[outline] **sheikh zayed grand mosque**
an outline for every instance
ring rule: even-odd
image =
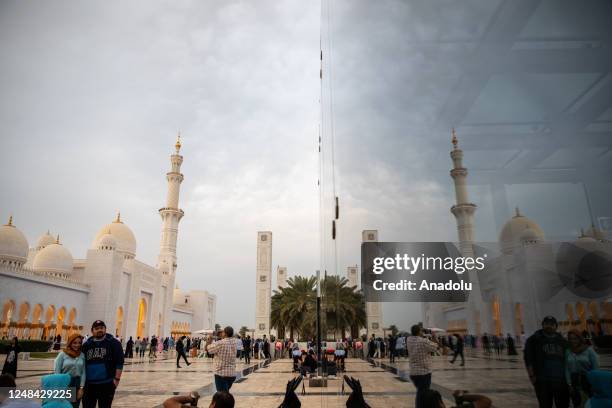
[[[87,332],[92,321],[100,319],[105,321],[108,332],[120,337],[133,336],[147,337],[189,334],[193,331],[212,328],[215,324],[216,296],[203,290],[182,291],[175,286],[177,264],[176,247],[179,222],[185,213],[179,207],[180,186],[184,177],[180,170],[184,157],[180,155],[181,143],[179,135],[175,147],[175,153],[170,156],[171,168],[167,175],[168,189],[165,206],[158,210],[162,220],[161,240],[157,265],[152,266],[136,260],[137,241],[132,231],[117,214],[116,219],[98,231],[84,259],[75,259],[59,238],[45,232],[32,247],[17,226],[19,222],[10,217],[6,225],[0,226],[0,303],[2,310],[0,325],[0,338],[16,336],[20,338],[42,339],[61,334],[64,338],[72,332]]]

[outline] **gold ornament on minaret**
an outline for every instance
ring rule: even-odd
[[[456,134],[455,128],[452,128],[452,143],[454,147],[454,149],[457,149],[458,141]]]
[[[177,140],[175,145],[176,153],[178,154],[182,145],[181,143],[181,139],[180,132],[179,130],[177,137]]]

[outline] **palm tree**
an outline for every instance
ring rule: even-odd
[[[280,334],[288,330],[292,339],[296,331],[301,338],[313,338],[316,333],[316,278],[296,276],[288,279],[287,286],[276,290],[271,300],[271,325]],[[365,326],[366,322],[365,302],[362,294],[353,287],[348,287],[347,279],[336,276],[328,276],[322,283],[322,313],[321,332],[326,334],[328,328],[334,332],[334,339],[339,333],[341,337],[345,330],[350,330],[352,335],[356,337],[360,328]]]
[[[333,330],[335,340],[343,335],[347,330],[350,331],[352,336],[356,336],[360,327],[365,327],[366,323],[366,318],[365,303],[363,299],[363,295],[357,291],[355,287],[349,287],[347,278],[336,276],[325,276],[323,287],[323,309],[325,313],[326,326],[328,330]]]

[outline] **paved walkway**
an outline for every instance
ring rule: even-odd
[[[533,390],[527,379],[521,358],[504,356],[499,359],[479,354],[467,357],[465,367],[449,364],[447,356],[434,357],[433,387],[440,391],[450,406],[452,390],[463,389],[489,396],[497,408],[516,407],[526,408],[537,407]],[[153,362],[133,360],[127,363],[113,407],[157,407],[168,397],[178,394],[185,394],[192,390],[198,390],[203,396],[199,406],[207,407],[214,389],[211,360],[195,360],[191,366],[176,370],[175,359],[159,359]],[[373,407],[414,407],[415,388],[408,379],[408,363],[406,359],[401,359],[392,365],[386,360],[377,360],[374,364],[358,359],[348,359],[346,364],[347,374],[360,379],[367,402]],[[232,388],[238,407],[277,407],[282,401],[287,381],[293,377],[291,360],[281,359],[266,365],[255,360],[249,366],[239,363],[237,369],[243,373]],[[343,394],[343,380],[330,378],[327,388],[310,388],[306,382],[305,389],[307,395],[298,394],[303,407],[337,408],[344,407],[350,390],[347,386]],[[35,388],[39,386],[41,376],[52,371],[53,360],[19,361],[18,388]],[[612,356],[602,356],[602,368],[612,370]]]

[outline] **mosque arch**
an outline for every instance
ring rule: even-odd
[[[9,332],[11,324],[15,311],[16,306],[14,300],[10,299],[4,303],[2,311],[2,317],[0,329],[0,337],[9,337]]]
[[[45,315],[45,321],[43,326],[42,339],[46,340],[52,337],[52,325],[54,320],[55,314],[55,306],[53,305],[49,305],[46,310]]]
[[[502,325],[500,313],[500,302],[499,297],[495,297],[494,301],[492,303],[492,316],[494,324],[494,331],[496,335],[501,335],[502,333]]]
[[[145,329],[147,310],[147,304],[145,298],[141,298],[139,302],[138,312],[137,331],[137,336],[142,337],[146,336],[145,335]]]
[[[524,333],[523,313],[523,304],[519,302],[518,301],[515,305],[514,311],[515,317],[515,334],[520,334]]]
[[[120,337],[122,336],[122,331],[124,315],[123,307],[119,306],[117,309],[116,324],[115,332],[115,336]]]
[[[69,312],[68,315],[68,324],[67,322],[68,330],[68,336],[76,332],[78,332],[78,328],[77,328],[75,323],[77,314],[76,308],[72,307]]]
[[[24,338],[29,330],[30,325],[28,321],[30,309],[30,304],[27,302],[22,302],[19,308],[18,318],[17,323],[17,329],[16,336],[19,338]]]
[[[586,315],[586,310],[585,305],[581,302],[577,302],[576,305],[576,312],[579,322],[579,329],[582,330],[586,330],[587,326]]]
[[[39,339],[41,332],[41,320],[43,313],[43,308],[42,304],[38,303],[34,307],[32,314],[30,332],[29,337],[33,339]]]
[[[602,318],[602,329],[604,332],[604,334],[612,334],[612,302],[608,301],[603,301],[601,307],[603,317]]]
[[[55,331],[55,335],[61,335],[62,339],[63,340],[64,340],[68,337],[66,336],[64,323],[66,316],[66,307],[62,306],[58,311],[57,313]]]

